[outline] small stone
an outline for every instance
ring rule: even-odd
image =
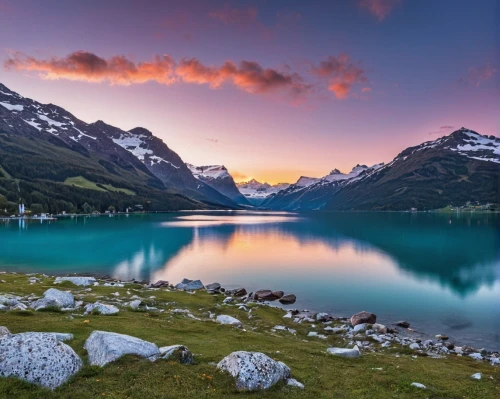
[[[304,384],[301,383],[294,379],[292,379],[290,378],[286,380],[286,385],[302,389],[304,389]]]
[[[439,335],[437,335],[434,337],[440,340],[444,341],[449,339],[449,337],[445,335],[437,334]]]
[[[234,299],[231,297],[226,297],[223,301],[224,304],[227,304],[233,302]]]
[[[85,314],[89,314],[94,312],[98,314],[105,315],[111,315],[115,314],[119,312],[119,310],[116,306],[103,304],[99,302],[97,302],[92,304],[88,304],[85,309]]]
[[[378,323],[374,323],[376,324],[373,324],[372,329],[376,332],[380,334],[387,334],[388,330],[386,326]]]
[[[413,386],[420,389],[426,389],[426,386],[420,383],[414,382],[410,384],[412,385],[410,386]]]
[[[231,316],[225,315],[218,315],[216,318],[216,322],[221,324],[237,326],[237,327],[241,327],[242,325],[242,323],[237,319]]]
[[[220,284],[216,282],[216,283],[209,284],[205,286],[206,290],[215,291],[215,292],[220,291],[221,287],[221,284]]]
[[[195,290],[199,290],[204,288],[203,283],[199,280],[190,280],[185,278],[179,283],[175,286],[175,288],[180,289],[187,291]]]
[[[410,323],[406,321],[398,321],[400,322],[396,322],[395,325],[400,326],[398,327],[406,328],[410,327]]]
[[[129,307],[133,309],[133,310],[137,310],[138,309],[142,302],[141,300],[137,299],[138,300],[134,300],[129,303]]]
[[[186,346],[182,345],[172,345],[168,346],[159,348],[159,351],[162,359],[174,360],[178,361],[182,364],[193,364],[193,355]]]
[[[472,375],[471,378],[473,379],[480,380],[482,378],[482,374],[480,373],[476,373]]]
[[[1,338],[10,334],[10,332],[7,327],[3,326],[0,326],[0,338]]]
[[[354,326],[353,330],[355,333],[363,331],[365,331],[367,327],[367,324],[365,323],[361,324],[358,324]]]
[[[417,343],[413,343],[409,345],[409,348],[415,350],[416,350],[420,349],[420,345]]]
[[[350,349],[346,348],[335,348],[337,347],[329,348],[328,347],[327,352],[333,355],[342,357],[351,358],[356,358],[361,356],[361,354],[357,345],[353,347],[355,348]]]

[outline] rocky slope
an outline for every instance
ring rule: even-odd
[[[195,178],[205,183],[238,204],[246,206],[250,206],[251,204],[246,198],[238,189],[232,177],[225,167],[221,165],[197,166],[186,163],[187,166]]]

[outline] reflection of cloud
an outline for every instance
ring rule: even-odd
[[[201,215],[181,216],[174,219],[176,220],[161,223],[162,226],[167,227],[187,227],[191,228],[196,227],[208,227],[228,225],[245,225],[249,224],[251,225],[260,224],[279,223],[296,221],[300,218],[288,216],[279,216],[270,214],[261,216],[260,215],[228,216],[205,216]]]
[[[113,276],[126,279],[130,278],[131,276],[135,276],[138,278],[150,270],[154,270],[162,265],[164,261],[164,256],[162,250],[156,250],[153,244],[150,244],[149,252],[142,248],[134,254],[131,259],[125,260],[116,265],[114,271]]]

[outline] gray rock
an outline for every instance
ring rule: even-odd
[[[75,277],[56,277],[55,281],[55,285],[64,281],[68,281],[78,286],[87,286],[92,285],[96,283],[96,279],[93,277],[73,276]]]
[[[137,310],[138,309],[142,302],[141,300],[137,299],[138,300],[134,300],[129,303],[129,307],[133,309],[133,310]]]
[[[155,344],[127,335],[102,331],[93,331],[83,346],[87,351],[90,364],[93,365],[103,366],[127,354],[137,355],[154,361],[161,354],[158,348]]]
[[[230,325],[241,327],[242,325],[242,323],[237,319],[231,316],[225,315],[218,315],[216,318],[216,322],[221,324]]]
[[[304,384],[301,383],[294,379],[292,379],[290,378],[286,380],[286,385],[302,389],[304,389]]]
[[[353,347],[355,348],[350,349],[346,348],[335,348],[337,347],[329,348],[328,347],[327,352],[333,355],[342,357],[351,358],[356,358],[361,356],[361,354],[357,345]]]
[[[280,381],[284,381],[290,377],[291,373],[289,367],[283,363],[274,360],[265,354],[257,352],[236,351],[227,356],[218,363],[217,368],[230,374],[236,379],[236,388],[240,390],[248,390],[248,391],[268,389]]]
[[[36,334],[46,334],[53,337],[57,340],[61,342],[72,340],[74,339],[74,338],[73,334],[69,333],[48,332],[47,332],[41,332]]]
[[[193,364],[193,355],[186,346],[182,345],[172,345],[168,346],[159,348],[159,351],[162,359],[174,360],[178,361],[182,364]]]
[[[11,376],[52,389],[57,387],[65,382],[80,369],[83,364],[81,360],[72,348],[56,339],[53,335],[45,333],[40,333],[28,332],[30,333],[12,334],[3,337],[0,341],[0,376],[7,377]]]
[[[420,345],[417,343],[413,343],[409,345],[409,348],[415,350],[416,350],[420,349]]]
[[[410,323],[406,321],[398,321],[400,322],[396,322],[395,325],[400,326],[398,327],[406,328],[410,327]]]
[[[387,327],[384,325],[378,323],[374,323],[376,324],[373,324],[372,329],[376,332],[380,334],[386,334],[388,331]]]
[[[480,380],[482,377],[482,373],[479,372],[474,374],[470,377],[473,379]]]
[[[224,304],[227,304],[233,302],[234,299],[231,297],[226,297],[223,301]]]
[[[350,320],[352,325],[355,326],[359,324],[367,323],[368,324],[375,324],[376,322],[376,315],[372,313],[364,311],[363,311],[353,315]]]
[[[85,314],[95,313],[103,315],[111,315],[116,314],[120,311],[119,310],[116,306],[103,304],[99,302],[95,302],[97,303],[92,303],[87,305],[85,308]]]
[[[221,287],[221,284],[216,282],[215,283],[209,284],[205,286],[206,289],[212,291],[219,291]]]
[[[280,303],[285,304],[292,304],[296,302],[296,296],[293,294],[288,294],[283,296],[279,299],[279,301]]]
[[[7,327],[3,326],[0,326],[0,338],[1,338],[10,334],[10,332]]]
[[[365,331],[367,327],[367,324],[365,323],[361,323],[363,324],[358,324],[354,326],[353,330],[355,333]]]
[[[37,310],[49,307],[64,308],[73,308],[75,305],[75,301],[74,297],[70,292],[58,290],[58,289],[51,288],[44,292],[44,297],[34,302],[30,305],[33,309]]]
[[[205,288],[200,280],[195,280],[183,279],[181,283],[178,283],[175,287],[175,288],[185,290],[185,291],[192,290],[197,290]]]

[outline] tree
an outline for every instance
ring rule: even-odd
[[[44,209],[42,204],[38,203],[32,203],[30,207],[32,214],[39,214],[44,213]]]
[[[88,214],[92,213],[93,209],[93,207],[86,202],[85,202],[82,207],[84,213],[87,214]]]
[[[112,213],[116,212],[115,211],[115,207],[111,205],[111,206],[108,207],[108,211],[110,211]]]

